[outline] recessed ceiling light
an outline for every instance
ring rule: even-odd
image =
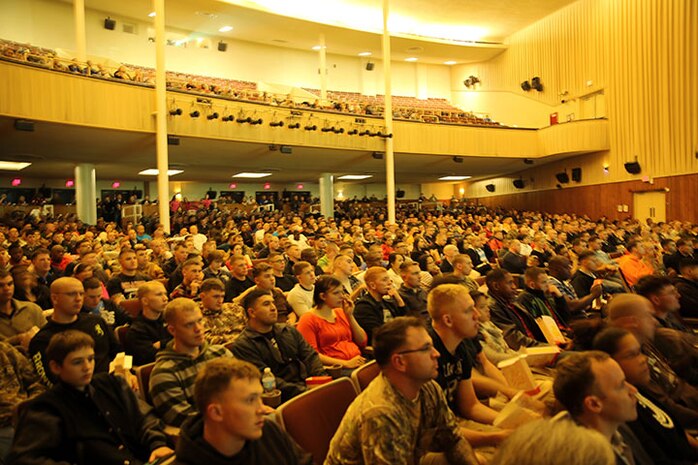
[[[448,175],[450,176],[445,176],[438,178],[439,180],[446,181],[460,181],[465,180],[471,178],[471,176],[464,176]]]
[[[241,172],[231,176],[234,178],[261,178],[266,177],[271,175],[273,173],[263,172]]]
[[[340,176],[336,179],[343,180],[361,180],[366,179],[372,177],[372,175],[342,175],[344,176]]]
[[[31,163],[25,162],[0,161],[0,170],[13,171],[18,171],[23,169],[31,165]]]
[[[151,18],[156,16],[156,12],[152,11],[154,12],[149,13],[148,16],[151,17]]]
[[[312,47],[312,50],[317,51],[319,51],[324,48],[324,47],[320,45],[316,45]]]
[[[159,173],[158,169],[147,169],[137,173],[140,175],[146,175],[157,176]],[[167,174],[169,176],[173,176],[178,174],[182,174],[183,170],[172,169],[168,169]]]
[[[414,62],[418,61],[418,58],[414,57],[408,57],[410,58],[406,58],[404,61],[410,62]]]
[[[231,26],[224,26],[219,29],[219,32],[223,33],[228,32],[233,30],[233,27]]]
[[[446,65],[454,65],[458,63],[455,61],[447,61],[443,63]]]
[[[361,57],[367,56],[371,56],[372,54],[372,52],[366,51],[367,52],[362,52],[358,53],[358,56],[363,56]]]

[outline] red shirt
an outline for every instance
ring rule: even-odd
[[[301,333],[309,344],[318,352],[327,356],[343,360],[349,360],[361,354],[359,346],[354,342],[351,327],[347,317],[343,310],[337,308],[333,310],[335,317],[335,322],[331,323],[316,315],[312,311],[302,315],[297,326],[297,330]]]

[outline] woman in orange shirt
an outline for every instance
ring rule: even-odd
[[[353,316],[354,304],[346,295],[340,281],[332,276],[323,275],[316,281],[314,291],[314,308],[301,316],[297,328],[307,341],[319,354],[320,359],[324,365],[331,365],[340,364],[342,368],[352,370],[364,364],[366,360],[361,354],[361,348],[367,344],[367,337],[365,332],[359,325]]]

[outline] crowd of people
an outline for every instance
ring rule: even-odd
[[[276,94],[259,90],[257,83],[224,78],[218,78],[167,71],[166,76],[167,89],[190,93],[197,95],[212,96],[228,99],[246,101],[277,107],[304,110],[317,110],[355,115],[382,117],[385,109],[385,99],[383,95],[367,96],[354,92],[329,92],[326,100],[320,100],[320,91],[316,89],[302,89],[302,95]],[[155,82],[155,69],[135,65],[121,64],[115,67],[90,60],[82,62],[74,58],[61,58],[55,50],[0,39],[0,57],[14,61],[27,63],[58,71],[80,74],[85,76],[124,81],[152,87]],[[486,116],[480,116],[453,106],[445,99],[429,98],[429,99],[395,96],[393,107],[393,119],[434,123],[498,127],[502,125]]]
[[[310,377],[347,376],[374,360],[381,371],[350,405],[329,447],[326,464],[448,463],[453,464],[563,463],[608,464],[695,463],[698,459],[698,342],[691,327],[698,315],[698,226],[689,223],[599,219],[535,212],[492,210],[465,202],[452,202],[448,208],[430,212],[411,204],[399,204],[396,224],[386,221],[385,204],[356,199],[338,203],[334,219],[285,209],[233,215],[212,202],[198,204],[198,210],[175,211],[171,235],[153,217],[136,224],[99,220],[96,225],[38,216],[8,219],[0,229],[0,356],[5,360],[0,389],[6,402],[0,404],[0,455],[12,464],[55,463],[143,463],[169,458],[177,463],[311,463],[311,458],[273,421],[274,409],[263,404],[262,373],[271,372],[282,403],[307,391]],[[152,368],[148,385],[138,387],[129,370],[118,370],[122,352],[133,357],[134,366]],[[525,384],[507,368],[514,362],[525,375]],[[178,428],[175,443],[164,426]],[[578,457],[567,457],[566,450],[579,450]]]

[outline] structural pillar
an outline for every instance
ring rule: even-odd
[[[320,82],[320,90],[321,92],[320,97],[322,102],[325,103],[327,100],[327,75],[326,52],[325,35],[320,33],[319,40],[319,44],[320,48],[319,53],[319,60]]]
[[[85,17],[85,9],[84,0],[73,0],[74,26],[75,27],[76,59],[83,63],[87,60],[86,53],[86,40]]]
[[[319,179],[319,194],[321,206],[321,214],[326,218],[330,218],[334,216],[334,198],[333,175],[329,173],[322,173]]]
[[[386,134],[393,134],[392,102],[391,89],[391,59],[390,34],[388,29],[389,9],[389,0],[383,0],[383,26],[382,49],[385,85],[384,120]],[[385,138],[386,191],[387,195],[387,202],[388,220],[391,224],[395,224],[396,220],[396,209],[395,204],[396,200],[395,179],[394,152],[393,138]]]
[[[164,0],[154,0],[155,22],[156,73],[155,77],[156,99],[156,146],[158,175],[157,176],[158,204],[159,218],[167,234],[170,232],[169,185],[168,169],[169,165],[167,138],[167,117],[165,52],[165,9]]]
[[[96,224],[97,216],[97,210],[96,179],[95,168],[93,164],[77,164],[74,171],[76,199],[76,209],[78,217],[83,223],[91,225]]]

